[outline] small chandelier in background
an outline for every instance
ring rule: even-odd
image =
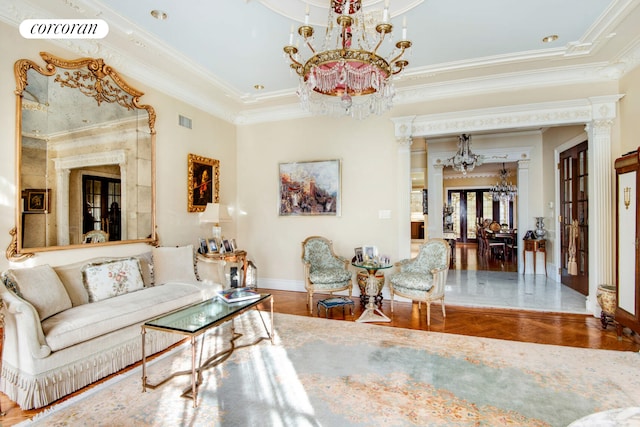
[[[408,61],[402,58],[406,50],[411,47],[411,42],[406,37],[406,17],[403,24],[402,39],[389,48],[390,51],[386,58],[377,53],[389,33],[387,40],[392,41],[392,25],[389,20],[389,0],[385,0],[381,21],[374,26],[366,21],[361,0],[326,0],[330,2],[327,28],[321,44],[317,49],[313,44],[314,28],[309,25],[309,5],[305,15],[304,25],[300,26],[297,32],[303,39],[303,44],[309,51],[307,59],[302,59],[298,47],[294,43],[293,26],[289,39],[289,44],[283,48],[291,62],[290,67],[298,74],[300,81],[297,93],[304,109],[312,113],[334,115],[346,115],[360,119],[368,117],[372,113],[381,114],[391,108],[393,98],[395,94],[392,79],[408,65]]]
[[[453,169],[466,175],[466,173],[472,171],[477,166],[483,164],[483,156],[472,153],[471,148],[471,135],[463,134],[459,137],[458,150],[454,156],[446,160],[444,164],[446,166],[452,167]]]
[[[500,181],[496,185],[491,187],[490,190],[494,201],[513,201],[517,194],[517,187],[507,182],[507,178],[509,175],[508,171],[505,168],[503,162],[503,166],[500,172]]]

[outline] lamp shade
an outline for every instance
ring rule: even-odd
[[[200,217],[200,223],[218,223],[220,220],[220,204],[216,203],[207,203],[205,210]]]

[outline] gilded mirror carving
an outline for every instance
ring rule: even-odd
[[[143,93],[132,87],[110,66],[101,59],[87,58],[67,60],[42,52],[43,67],[30,59],[19,59],[14,66],[16,80],[17,190],[16,229],[11,231],[12,241],[6,253],[8,260],[19,261],[37,252],[94,245],[141,242],[156,243],[155,219],[155,110],[150,106],[139,103]]]

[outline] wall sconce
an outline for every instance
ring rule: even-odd
[[[626,209],[629,209],[630,201],[630,194],[631,188],[629,187],[625,187],[624,190],[624,204]]]

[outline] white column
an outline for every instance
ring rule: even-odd
[[[523,237],[528,229],[533,229],[533,217],[530,213],[529,192],[530,183],[529,180],[529,173],[530,159],[518,160],[518,174],[517,183],[518,187],[517,206],[517,239],[518,251],[517,255],[518,265],[518,272],[527,273],[524,269],[523,262]],[[533,272],[533,259],[528,263],[529,271]],[[537,268],[537,272],[542,271],[544,274],[544,269]]]
[[[611,151],[611,134],[615,116],[617,99],[613,100],[609,97],[590,98],[593,109],[593,119],[586,127],[588,139],[589,233],[588,241],[589,253],[589,294],[587,300],[587,307],[595,316],[599,316],[600,309],[596,300],[597,286],[601,284],[613,284],[613,261],[612,257],[613,247],[613,203],[612,199],[613,189],[612,184],[613,166]]]
[[[57,240],[56,245],[70,245],[69,232],[69,183],[70,169],[56,169],[56,210],[57,232]]]
[[[430,218],[432,218],[428,225],[429,238],[443,238],[443,232],[442,214],[443,208],[443,172],[444,166],[441,164],[432,165],[428,163],[428,179],[429,185],[428,192],[429,214]]]
[[[392,119],[395,125],[395,134],[398,152],[397,155],[397,172],[396,176],[397,188],[397,209],[398,213],[396,217],[398,250],[398,259],[410,258],[411,252],[411,208],[410,204],[411,190],[411,155],[410,148],[412,144],[412,122],[416,116],[406,116]]]
[[[397,193],[398,219],[397,217],[399,259],[410,258],[411,252],[411,211],[410,200],[412,187],[410,170],[411,162],[411,153],[410,148],[412,144],[412,137],[397,137],[398,156],[397,179],[398,186]]]

